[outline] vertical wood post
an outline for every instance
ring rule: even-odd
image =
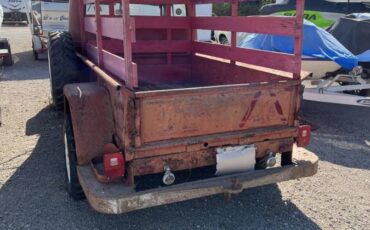
[[[296,28],[294,34],[294,51],[295,63],[293,73],[293,78],[296,79],[300,79],[301,67],[301,54],[302,50],[303,30],[303,23],[304,5],[305,1],[303,0],[296,0],[296,19],[295,24]]]
[[[133,89],[133,88],[138,86],[137,78],[135,78],[133,74],[132,55],[132,41],[130,24],[130,13],[129,4],[130,4],[129,0],[121,0],[122,8],[123,31],[123,42],[124,52],[125,68],[125,72],[127,81],[126,84],[128,88]]]
[[[165,7],[165,17],[169,18],[170,20],[171,16],[171,9],[173,5],[171,4],[166,4]],[[171,28],[167,28],[167,36],[166,38],[168,42],[169,43],[170,43],[172,39],[172,35],[171,32],[172,32]],[[167,52],[167,63],[169,66],[172,62],[172,56],[171,52]],[[171,44],[167,44],[169,45]]]
[[[85,27],[85,8],[84,1],[82,0],[80,0],[78,5],[79,7],[79,11],[80,15],[79,19],[80,27],[80,33],[81,51],[84,55],[85,53],[86,38]]]
[[[96,32],[96,37],[98,56],[98,65],[101,69],[103,66],[103,55],[102,38],[102,34],[101,17],[100,13],[101,9],[100,4],[100,0],[95,0],[95,18],[97,31]]]
[[[196,4],[192,1],[188,1],[187,6],[188,15],[190,18],[190,20],[194,19],[196,16]],[[192,42],[197,40],[197,30],[191,27],[190,28],[190,38],[191,44]],[[195,53],[193,47],[191,49],[191,64],[193,61],[193,55],[195,55]]]
[[[238,16],[238,0],[233,0],[231,4],[231,17],[235,18],[236,17]],[[231,31],[231,39],[230,44],[231,48],[235,48],[236,47],[237,39],[237,32],[233,31]],[[231,60],[230,64],[234,64],[237,63],[233,60]]]

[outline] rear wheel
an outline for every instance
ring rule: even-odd
[[[12,56],[12,54],[11,49],[9,44],[8,46],[8,54],[4,59],[3,61],[4,65],[9,66],[13,65],[14,64]]]
[[[85,196],[78,179],[77,170],[77,161],[75,144],[73,131],[72,122],[70,114],[66,114],[64,122],[64,136],[65,156],[66,176],[67,186],[67,190],[69,194],[72,198],[76,200],[80,200],[85,198]]]
[[[66,84],[70,83],[74,83],[81,82],[80,76],[85,77],[88,81],[87,71],[86,73],[87,68],[82,62],[76,55],[73,44],[71,35],[67,32],[50,32],[49,35],[48,50],[49,68],[51,87],[51,91],[52,101],[54,106],[57,111],[62,111],[64,108],[64,98],[63,89]]]

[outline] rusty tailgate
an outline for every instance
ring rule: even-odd
[[[275,126],[287,126],[295,110],[292,100],[297,95],[295,92],[299,83],[292,81],[283,82],[270,84],[257,84],[235,85],[195,88],[175,90],[167,90],[140,92],[136,94],[137,98],[138,120],[137,124],[142,144],[149,142],[179,138],[212,134]]]

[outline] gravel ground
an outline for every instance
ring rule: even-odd
[[[227,202],[222,195],[188,201],[175,204],[142,210],[122,215],[105,215],[94,212],[85,201],[74,202],[68,197],[64,188],[64,172],[62,135],[62,117],[54,112],[49,106],[49,86],[47,61],[33,61],[31,49],[31,40],[28,27],[4,27],[0,35],[10,38],[16,63],[13,67],[6,67],[0,83],[0,102],[3,124],[0,129],[0,229],[197,229],[266,229],[272,227],[278,229],[370,229],[370,124],[369,120],[370,109],[313,103],[304,103],[303,110],[306,119],[319,127],[314,133],[309,149],[318,154],[321,160],[318,174],[313,177],[248,190]]]

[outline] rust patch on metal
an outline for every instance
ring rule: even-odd
[[[129,167],[131,169],[134,176],[151,174],[163,172],[164,170],[164,166],[167,165],[171,168],[172,171],[177,171],[181,170],[194,168],[208,166],[216,164],[216,153],[212,148],[207,150],[198,151],[190,152],[186,152],[154,157],[139,159],[131,161]]]
[[[102,155],[102,151],[105,144],[112,142],[112,138],[114,131],[114,126],[113,115],[108,92],[105,88],[94,83],[79,83],[75,84],[69,84],[64,87],[64,93],[69,105],[71,114],[76,146],[77,163],[80,165],[90,164],[91,159]]]

